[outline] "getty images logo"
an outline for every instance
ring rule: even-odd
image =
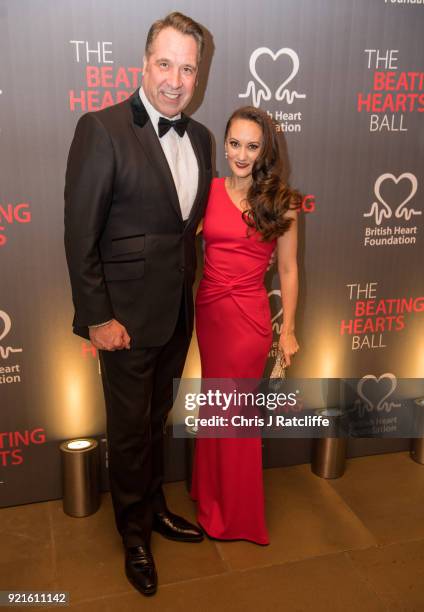
[[[297,99],[306,98],[306,94],[302,94],[288,88],[289,83],[295,78],[299,71],[300,63],[298,55],[293,49],[287,48],[282,48],[275,52],[266,47],[259,47],[250,55],[249,66],[250,72],[254,80],[250,80],[248,84],[245,92],[238,95],[239,98],[252,98],[252,105],[256,108],[260,106],[262,100],[269,101],[273,98],[278,101],[284,101],[291,106]],[[268,56],[275,62],[280,56],[288,56],[291,62],[291,70],[287,77],[281,82],[277,89],[273,93],[264,79],[259,76],[256,64],[258,60],[262,56]]]
[[[390,173],[385,173],[378,177],[375,183],[374,190],[376,201],[373,202],[369,211],[362,216],[367,217],[373,217],[376,225],[381,225],[384,220],[393,218],[410,221],[413,216],[422,215],[423,212],[407,206],[417,192],[418,184],[416,176],[410,172],[405,172],[397,177]],[[401,181],[405,181],[409,182],[410,188],[405,198],[395,208],[390,206],[385,200],[381,194],[381,186],[386,181],[393,181],[395,185],[399,185]]]
[[[9,358],[12,353],[20,353],[24,350],[21,348],[14,348],[10,346],[3,346],[2,343],[3,339],[8,335],[12,327],[11,317],[4,311],[0,311],[0,357],[4,360]]]

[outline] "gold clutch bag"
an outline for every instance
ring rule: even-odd
[[[276,360],[270,375],[270,379],[284,379],[286,376],[286,364],[283,351],[278,347],[277,352]]]

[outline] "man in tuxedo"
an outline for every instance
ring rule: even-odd
[[[140,592],[148,596],[157,590],[157,575],[150,547],[152,529],[170,539],[186,542],[200,542],[204,536],[199,528],[169,511],[163,493],[163,437],[166,420],[173,401],[173,378],[181,377],[193,327],[192,287],[196,266],[195,243],[196,228],[202,217],[211,179],[211,139],[206,127],[180,113],[192,100],[205,39],[201,27],[190,18],[175,12],[152,24],[146,41],[142,86],[128,100],[100,111],[85,114],[78,122],[68,158],[65,192],[65,244],[75,309],[74,332],[89,339],[99,351],[106,406],[110,485],[117,527],[124,541],[126,576]]]

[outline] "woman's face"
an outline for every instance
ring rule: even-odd
[[[252,174],[253,165],[260,153],[263,139],[263,135],[261,127],[255,122],[250,120],[237,118],[231,122],[225,142],[225,150],[228,156],[228,161],[230,169],[233,175],[240,178],[246,178]]]

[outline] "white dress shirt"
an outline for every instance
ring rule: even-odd
[[[159,140],[170,168],[178,196],[183,220],[187,220],[194,202],[197,193],[199,172],[197,159],[186,131],[183,137],[179,136],[174,128],[172,128]],[[161,115],[148,100],[142,87],[140,87],[139,94],[148,114],[157,135],[158,135],[158,123]],[[179,114],[171,118],[171,120],[181,118]]]

